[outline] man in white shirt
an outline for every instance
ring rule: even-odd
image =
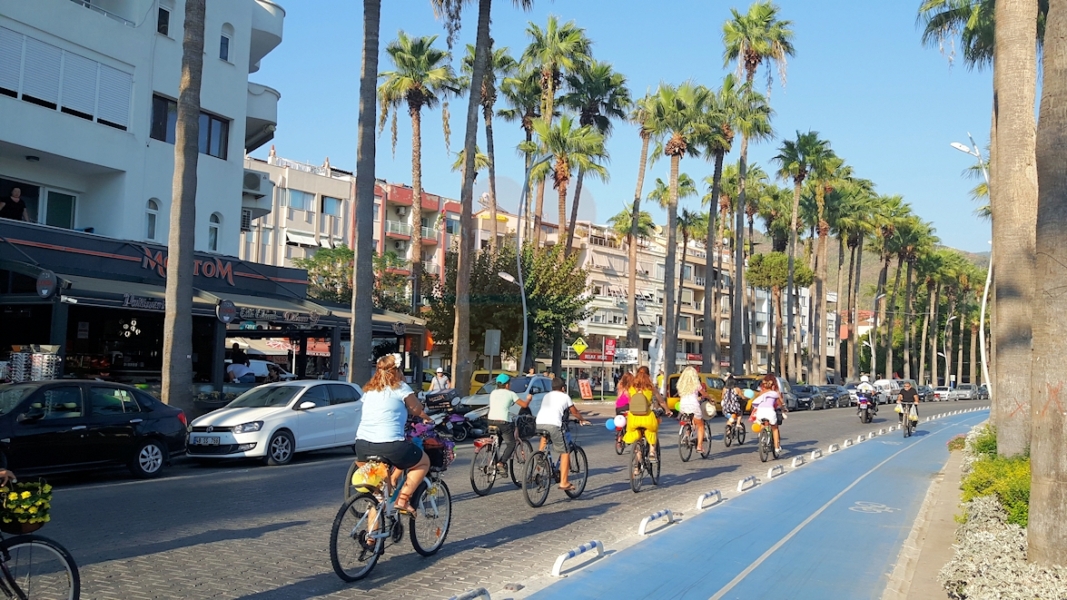
[[[511,413],[512,406],[516,404],[523,408],[527,407],[532,396],[528,395],[524,401],[520,397],[507,387],[511,377],[505,373],[500,373],[496,379],[496,388],[490,394],[489,403],[488,424],[498,428],[503,446],[503,451],[496,466],[498,473],[507,474],[506,465],[515,450],[516,442],[514,431],[514,417]]]
[[[431,381],[430,390],[431,393],[444,391],[451,388],[448,376],[444,372],[443,368],[437,367],[435,375]]]
[[[234,362],[228,365],[227,370],[227,376],[231,382],[242,383],[255,383],[255,374],[249,367],[243,364]]]
[[[575,488],[569,481],[570,455],[567,449],[562,428],[564,415],[568,413],[583,426],[588,425],[588,421],[584,420],[570,398],[565,392],[567,382],[557,377],[552,380],[552,390],[543,397],[536,419],[537,428],[548,432],[553,445],[553,450],[560,458],[560,490],[570,491]],[[545,451],[546,441],[542,436],[540,446],[540,451]]]

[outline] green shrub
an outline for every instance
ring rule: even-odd
[[[979,496],[995,495],[1008,514],[1008,522],[1026,528],[1028,521],[1028,514],[1031,478],[1030,469],[1030,461],[1029,457],[1003,458],[993,456],[974,461],[971,472],[961,482],[962,499],[965,503]]]
[[[961,450],[965,447],[966,436],[961,434],[950,439],[947,446],[950,451]]]
[[[986,426],[979,432],[975,438],[973,445],[975,453],[979,455],[992,458],[997,456],[997,448],[996,431],[994,427],[990,426]]]

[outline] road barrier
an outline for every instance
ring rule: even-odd
[[[865,436],[861,434],[856,438],[855,443],[860,443],[866,440]]]
[[[746,484],[752,483],[750,487],[755,487],[758,483],[758,479],[754,476],[747,476],[739,481],[737,487],[737,492],[743,492],[746,488]]]
[[[696,502],[696,510],[699,511],[705,508],[704,504],[707,499],[714,497],[715,501],[711,504],[717,504],[722,502],[722,496],[719,490],[717,489],[699,496]]]
[[[792,463],[792,468],[796,468],[805,464],[805,460],[802,456],[798,456],[793,458]]]
[[[478,588],[465,592],[462,594],[453,596],[448,600],[474,600],[479,598],[483,598],[487,600],[491,600],[491,597],[488,591],[484,588]]]
[[[812,461],[813,461],[820,458],[824,455],[823,454],[821,450],[816,449],[812,451],[810,457]]]
[[[831,444],[828,448],[827,453],[830,454],[836,452],[840,450],[840,446],[837,444]]]
[[[868,439],[871,439],[880,434],[877,432],[871,431],[868,435]]]
[[[664,509],[642,519],[638,531],[639,536],[647,535],[646,531],[649,523],[661,518],[666,517],[668,525],[673,524],[675,521],[672,511],[668,509]]]
[[[886,429],[882,428],[880,430],[879,428],[878,434],[881,435],[885,434],[885,430]]]
[[[843,441],[842,447],[846,448],[851,446],[854,444],[853,439],[849,438]]]
[[[780,465],[776,465],[768,469],[767,478],[770,480],[777,476],[784,474],[784,468]]]
[[[554,577],[561,577],[560,573],[562,566],[565,561],[581,555],[588,551],[596,549],[598,557],[604,555],[604,550],[602,542],[595,540],[589,542],[558,556],[552,568],[551,575]]]

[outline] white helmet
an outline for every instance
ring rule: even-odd
[[[865,383],[869,382],[869,377],[865,375],[864,375],[862,376],[861,377],[861,382]]]

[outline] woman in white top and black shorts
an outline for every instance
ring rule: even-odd
[[[387,459],[396,469],[392,474],[394,486],[403,471],[407,470],[407,477],[396,501],[396,510],[411,515],[410,498],[428,472],[430,464],[429,459],[419,446],[405,437],[405,428],[409,414],[426,422],[432,422],[426,414],[423,406],[409,386],[404,382],[393,355],[386,355],[378,360],[376,372],[364,387],[362,414],[354,445],[358,463],[366,462],[372,455]]]

